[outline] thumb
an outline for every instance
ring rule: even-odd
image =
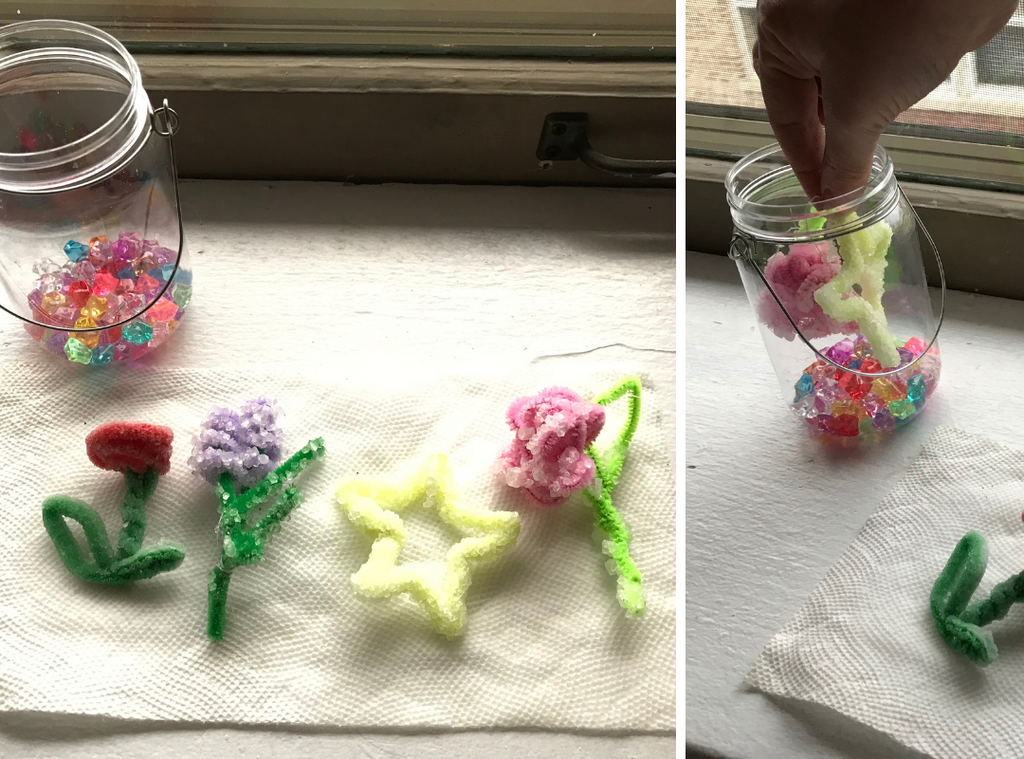
[[[821,195],[826,201],[862,188],[866,185],[871,173],[874,154],[881,132],[867,126],[830,122],[826,112],[825,145],[821,168]]]

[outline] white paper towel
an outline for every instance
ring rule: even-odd
[[[672,730],[675,723],[675,467],[665,454],[656,387],[646,376],[641,422],[614,500],[633,532],[632,554],[643,574],[649,609],[641,619],[626,619],[615,601],[615,584],[593,539],[594,515],[581,497],[554,511],[526,508],[489,470],[510,435],[503,418],[509,401],[552,384],[567,385],[591,397],[629,371],[563,362],[488,374],[443,374],[419,365],[354,369],[343,376],[316,378],[275,373],[249,374],[110,366],[106,372],[46,362],[8,365],[0,373],[0,708],[105,715],[135,719],[346,726],[529,727],[643,731]],[[462,640],[448,641],[433,633],[418,608],[406,598],[370,602],[353,595],[349,578],[367,557],[369,545],[332,501],[336,483],[346,475],[389,476],[435,452],[448,453],[466,504],[520,510],[523,524],[518,546],[500,562],[477,571],[468,595],[469,625]],[[211,489],[185,467],[193,435],[212,404],[233,406],[260,393],[279,399],[287,455],[318,434],[326,440],[327,456],[297,480],[307,499],[272,540],[261,564],[237,570],[228,595],[226,640],[213,644],[205,638],[206,574],[219,560],[215,502]],[[147,507],[149,522],[144,546],[164,538],[183,543],[187,558],[178,570],[122,588],[85,583],[66,572],[41,524],[40,503],[60,491],[94,505],[116,541],[122,477],[93,467],[85,455],[84,436],[97,425],[117,418],[168,425],[176,432],[172,465]],[[440,558],[451,542],[429,519],[411,517],[408,559]],[[608,431],[616,432],[622,418],[616,404],[609,408]]]
[[[935,431],[919,457],[866,523],[861,533],[820,584],[797,615],[772,638],[747,675],[747,685],[763,692],[822,704],[885,733],[907,746],[935,757],[972,757],[976,759],[1024,756],[1024,609],[1019,605],[990,626],[999,652],[996,662],[983,669],[946,645],[937,633],[929,608],[930,590],[960,538],[971,529],[980,532],[989,543],[989,565],[975,598],[986,597],[996,583],[1024,570],[1024,454],[954,429],[941,427]]]

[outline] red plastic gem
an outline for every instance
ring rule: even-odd
[[[70,283],[68,290],[68,298],[74,307],[78,309],[84,307],[89,297],[92,293],[88,282],[84,280],[80,280]]]
[[[860,401],[871,389],[872,380],[852,373],[844,372],[842,377],[838,380],[840,385],[852,399]]]
[[[867,358],[861,363],[860,369],[862,372],[871,373],[876,373],[882,371],[882,365],[877,359],[871,358]]]
[[[837,436],[852,437],[859,435],[859,421],[856,415],[844,414],[834,417],[829,427],[829,432]]]
[[[105,271],[101,271],[95,275],[92,291],[96,296],[103,296],[115,290],[120,284],[119,280]]]
[[[138,422],[121,422],[103,423],[86,436],[86,449],[90,461],[99,468],[122,472],[129,468],[141,474],[153,467],[161,476],[169,472],[173,437],[173,431],[167,427]]]
[[[22,147],[31,152],[35,150],[36,146],[36,137],[33,132],[28,129],[22,128],[24,129],[19,130],[19,141]]]
[[[100,332],[100,337],[99,344],[103,345],[106,344],[113,344],[122,338],[122,329],[119,325],[118,327],[111,327]]]

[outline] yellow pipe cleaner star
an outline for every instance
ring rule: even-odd
[[[451,469],[444,453],[430,457],[415,475],[397,485],[371,480],[350,479],[341,484],[336,493],[336,500],[354,525],[374,540],[369,558],[351,578],[356,592],[371,598],[389,598],[406,592],[427,612],[436,631],[449,638],[461,635],[466,623],[465,596],[472,579],[471,571],[477,566],[491,562],[509,551],[516,543],[521,528],[517,513],[463,508],[455,499]],[[466,536],[448,550],[445,562],[418,562],[401,565],[396,564],[408,537],[400,514],[410,506],[420,502],[436,510],[440,519]]]
[[[837,242],[842,260],[840,272],[830,281],[815,291],[814,297],[825,313],[842,323],[854,321],[868,340],[876,357],[885,369],[899,366],[900,358],[894,337],[889,328],[881,300],[884,293],[884,274],[887,263],[886,257],[892,236],[892,228],[883,221],[838,238]],[[858,218],[855,212],[840,219],[837,223],[847,223]],[[860,288],[859,293],[854,289],[854,284]]]

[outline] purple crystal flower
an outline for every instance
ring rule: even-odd
[[[222,474],[228,473],[238,487],[249,488],[261,480],[280,462],[282,455],[282,432],[276,423],[277,409],[275,401],[258,398],[244,403],[239,412],[221,407],[215,407],[201,426],[200,433],[194,438],[192,454],[187,462],[191,470],[212,484],[216,484]]]

